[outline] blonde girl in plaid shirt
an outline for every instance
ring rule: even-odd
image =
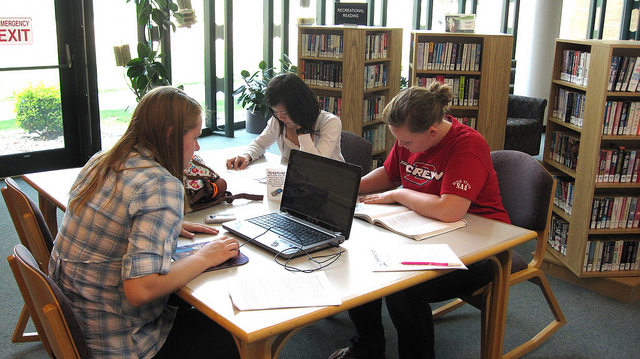
[[[70,201],[53,249],[49,269],[51,276],[70,299],[94,358],[134,358],[175,357],[177,353],[185,357],[209,357],[216,352],[225,357],[238,357],[237,350],[230,334],[196,310],[174,298],[171,294],[209,267],[238,256],[238,244],[233,238],[219,237],[192,256],[173,262],[171,258],[176,248],[178,236],[193,237],[194,232],[217,234],[217,230],[207,226],[183,221],[184,199],[183,172],[194,152],[200,148],[197,141],[202,125],[202,109],[198,102],[179,89],[167,86],[153,89],[139,102],[126,132],[112,148],[93,157],[81,171],[70,192]]]

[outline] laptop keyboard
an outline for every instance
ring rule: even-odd
[[[307,245],[327,240],[332,238],[332,236],[299,223],[295,221],[281,216],[276,213],[271,213],[250,219],[248,221],[261,227],[269,230],[297,244]]]

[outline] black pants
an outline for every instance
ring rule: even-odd
[[[187,303],[175,295],[171,295],[168,305],[177,306],[179,308],[172,328],[163,346],[155,357],[159,359],[182,358],[209,358],[232,359],[239,358],[239,354],[234,340],[230,333],[215,322]]]
[[[493,280],[493,266],[487,259],[468,266],[468,270],[456,270],[445,275],[388,296],[385,299],[390,316],[398,334],[398,343],[399,359],[430,359],[435,358],[435,346],[434,325],[430,303],[452,299],[464,295],[469,295]],[[385,348],[384,328],[382,324],[381,311],[382,300],[380,299],[349,310],[349,314],[356,328],[356,334],[351,340],[350,350],[357,358],[384,358]]]

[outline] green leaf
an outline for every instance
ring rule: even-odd
[[[134,58],[129,61],[126,66],[129,67],[131,67],[140,66],[144,64],[144,60],[140,58]]]
[[[154,62],[155,67],[158,72],[162,77],[166,77],[169,75],[168,71],[164,65],[162,63],[158,62]]]
[[[157,9],[153,9],[151,15],[152,20],[159,26],[164,26],[166,19],[165,13]],[[162,37],[162,33],[160,36]]]
[[[139,42],[137,46],[138,57],[143,58],[149,57],[148,56],[151,51],[150,47],[146,44],[142,42]]]
[[[142,66],[135,66],[133,67],[129,67],[129,69],[127,71],[127,76],[130,78],[132,78],[140,76],[144,74],[144,67]]]

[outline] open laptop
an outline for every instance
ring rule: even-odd
[[[331,246],[337,246],[349,237],[356,205],[362,170],[359,166],[296,150],[291,150],[283,190],[279,211],[255,217],[223,223],[223,227],[236,235],[285,258],[289,258],[324,249]]]

